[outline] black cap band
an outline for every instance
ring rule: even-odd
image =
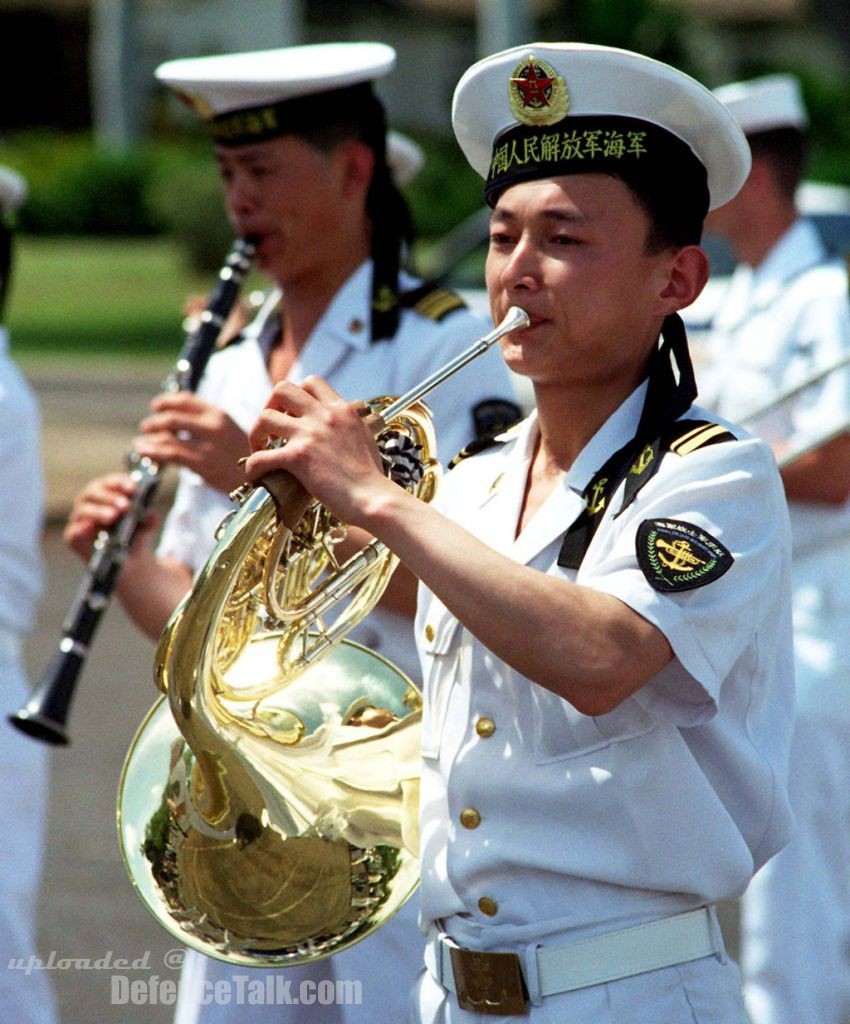
[[[369,109],[375,98],[370,81],[355,85],[220,114],[209,119],[208,125],[214,144],[221,146],[238,146],[265,141],[286,134],[304,134],[344,121],[361,119],[364,109]]]
[[[642,197],[682,205],[681,215],[697,224],[697,236],[709,205],[706,169],[687,144],[668,131],[652,123],[630,117],[583,115],[566,117],[555,124],[547,126],[515,125],[498,136],[494,144],[490,168],[485,186],[485,199],[491,207],[504,189],[521,182],[550,177],[582,173],[603,172],[619,177]]]

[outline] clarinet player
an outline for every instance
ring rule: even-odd
[[[227,211],[236,232],[257,241],[256,264],[283,297],[266,305],[259,318],[213,358],[198,393],[157,397],[134,446],[138,452],[181,467],[180,484],[157,549],[150,530],[139,538],[119,581],[118,595],[128,613],[150,637],[156,637],[212,548],[214,530],[230,507],[226,494],[245,479],[236,461],[248,453],[247,432],[275,383],[321,373],[350,398],[403,392],[480,337],[489,328],[465,309],[456,295],[424,285],[401,269],[410,223],[406,205],[391,178],[387,162],[385,113],[372,84],[392,71],[396,54],[382,43],[320,45],[168,62],[156,76],[207,121],[223,183]],[[233,969],[192,952],[183,971],[177,1017],[179,1024],[310,1022],[357,1024],[404,1019],[409,987],[422,956],[422,939],[417,930],[415,900],[371,939],[328,961],[284,972],[295,986],[300,978],[349,978],[363,981],[363,1005],[356,1007],[199,1006],[203,983],[232,977]],[[442,389],[432,403],[442,460],[447,461],[475,435],[489,433],[519,416],[508,375],[495,352],[479,360],[475,375]],[[94,481],[77,498],[66,531],[67,542],[84,558],[97,531],[127,508],[131,485],[124,475]],[[362,624],[353,637],[418,676],[411,619],[388,610]]]

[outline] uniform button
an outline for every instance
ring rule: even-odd
[[[424,633],[425,637],[428,642],[433,642],[435,635],[435,630],[432,624],[427,624],[425,628]]]
[[[488,897],[483,897],[478,900],[478,907],[481,913],[491,917],[496,915],[498,911],[498,905],[495,900]]]
[[[460,814],[460,821],[463,826],[468,829],[474,829],[479,826],[481,819],[479,812],[474,808],[464,808]]]
[[[488,738],[492,736],[496,728],[494,720],[488,716],[482,716],[477,720],[475,728],[479,737],[484,738]]]

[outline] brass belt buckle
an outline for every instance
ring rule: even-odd
[[[464,1010],[487,1015],[526,1015],[526,1003],[519,958],[516,953],[504,952],[483,952],[451,946],[450,950],[452,967],[459,1006]]]

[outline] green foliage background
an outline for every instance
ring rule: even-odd
[[[149,142],[131,151],[118,153],[98,151],[90,135],[29,131],[0,139],[0,162],[20,171],[28,180],[30,194],[18,217],[19,243],[9,310],[14,346],[74,351],[174,346],[175,329],[186,294],[207,291],[233,236],[221,202],[221,189],[206,135],[172,124],[159,110]],[[835,51],[824,52],[822,39],[808,25],[723,27],[659,0],[572,0],[557,5],[539,24],[538,39],[575,39],[629,48],[672,63],[712,87],[724,81],[780,70],[794,72],[801,78],[811,117],[813,142],[809,178],[850,185],[850,79]],[[481,211],[481,182],[464,160],[446,124],[445,133],[426,133],[397,124],[420,144],[426,153],[425,167],[406,190],[420,241],[414,253],[421,268],[432,273],[451,245],[440,245],[458,225]],[[479,263],[472,263],[471,275],[479,275]]]

